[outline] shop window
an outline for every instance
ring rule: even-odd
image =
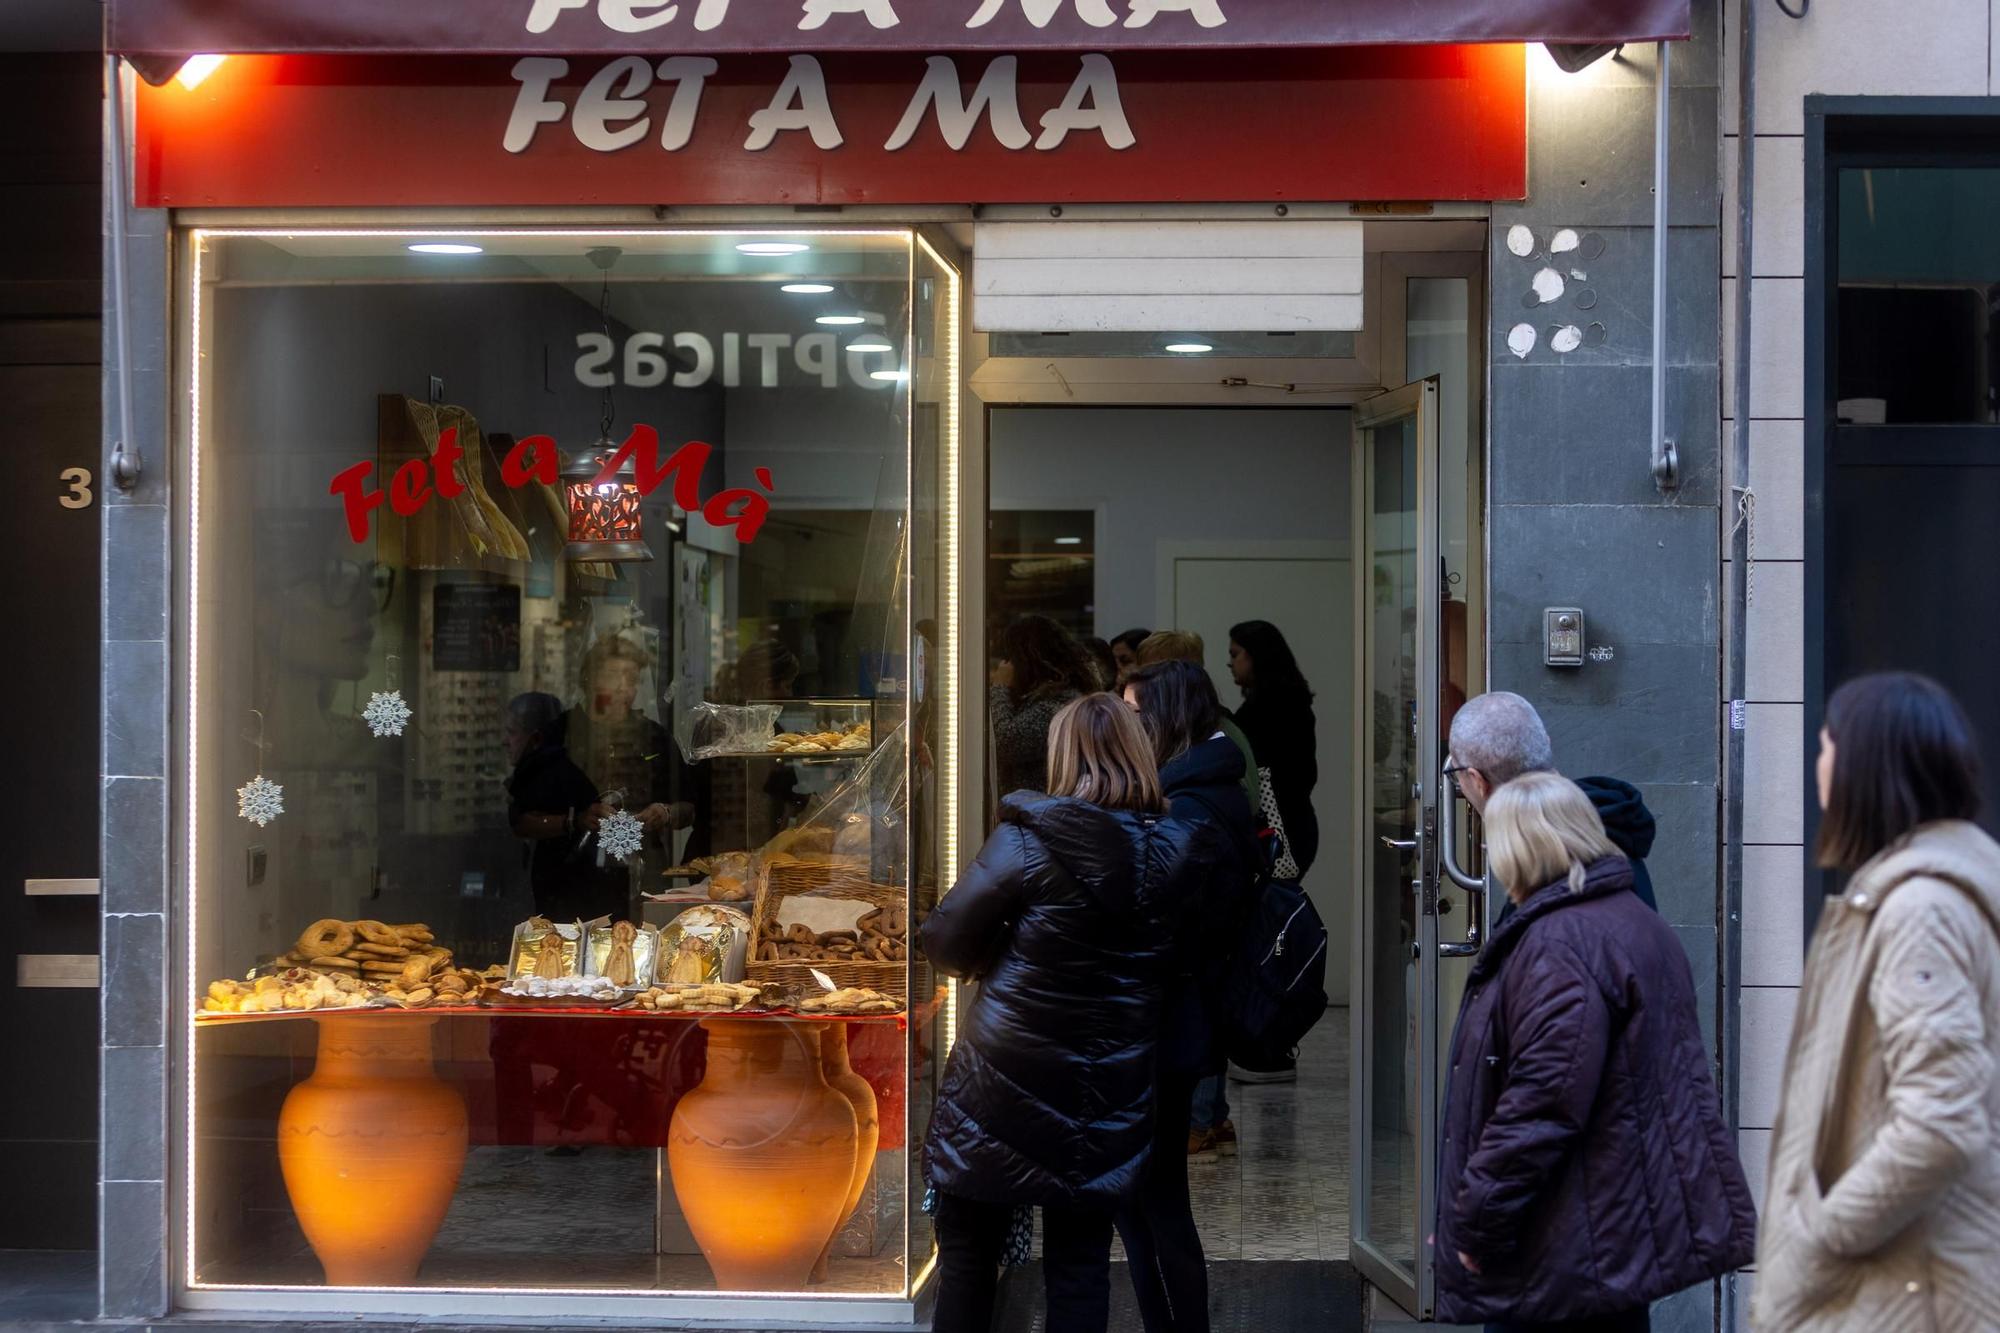
[[[957,274],[912,233],[190,232],[183,339],[191,419],[187,697],[188,1221],[188,1285],[910,1297],[931,1249],[909,1168],[943,1054],[946,994],[911,951],[911,930],[954,858],[947,722],[956,539]]]
[[[996,510],[989,513],[987,588],[989,646],[997,645],[1005,627],[1023,615],[1045,615],[1079,638],[1095,635],[1096,515],[1093,510]]]
[[[2000,420],[2000,234],[1992,222],[2000,208],[2000,168],[1958,167],[1853,168],[1838,172],[1838,265],[1836,391],[1838,420],[1852,424],[1992,423]]]

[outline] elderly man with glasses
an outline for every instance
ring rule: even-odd
[[[1551,741],[1541,718],[1529,702],[1517,694],[1495,690],[1468,701],[1451,720],[1447,774],[1476,811],[1483,812],[1494,791],[1527,772],[1556,771]],[[1612,843],[1632,861],[1635,894],[1650,907],[1658,908],[1644,860],[1655,840],[1655,820],[1635,786],[1614,778],[1597,776],[1575,779],[1578,786],[1591,798]]]

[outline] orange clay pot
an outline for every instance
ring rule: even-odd
[[[802,1291],[815,1262],[842,1220],[853,1175],[858,1134],[855,1108],[823,1077],[816,1024],[780,1020],[716,1018],[701,1023],[709,1033],[705,1080],[678,1101],[668,1134],[669,1173],[682,1210],[721,1290]]]
[[[835,1224],[834,1237],[855,1212],[876,1162],[880,1131],[876,1096],[869,1082],[853,1070],[849,1060],[849,1025],[840,1021],[821,1025],[821,1068],[827,1083],[852,1104],[857,1121],[858,1135],[852,1179],[844,1205]],[[816,1261],[811,1277],[814,1282],[826,1281],[833,1236]]]
[[[279,1158],[287,1190],[302,1229],[321,1262],[330,1287],[372,1287],[410,1285],[448,1209],[467,1153],[467,1116],[460,1094],[437,1079],[432,1064],[431,1017],[413,1014],[315,1015],[319,1036],[315,1071],[289,1093],[278,1121]]]

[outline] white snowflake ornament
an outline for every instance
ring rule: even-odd
[[[626,860],[641,850],[644,838],[644,825],[638,817],[621,810],[605,816],[601,821],[598,836],[600,848],[606,857],[617,860]]]
[[[259,774],[248,783],[236,790],[239,800],[239,816],[263,828],[283,813],[283,787]]]
[[[397,689],[384,692],[378,691],[371,694],[370,700],[362,715],[375,737],[402,736],[413,713]]]

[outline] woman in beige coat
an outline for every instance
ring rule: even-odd
[[[1867,676],[1846,684],[1829,702],[1818,767],[1821,866],[1852,873],[1841,895],[1826,899],[1808,958],[1775,1129],[1752,1304],[1753,1325],[1762,1333],[2000,1333],[2000,846],[1970,821],[1979,810],[1977,750],[1966,717],[1945,689],[1920,676]]]

